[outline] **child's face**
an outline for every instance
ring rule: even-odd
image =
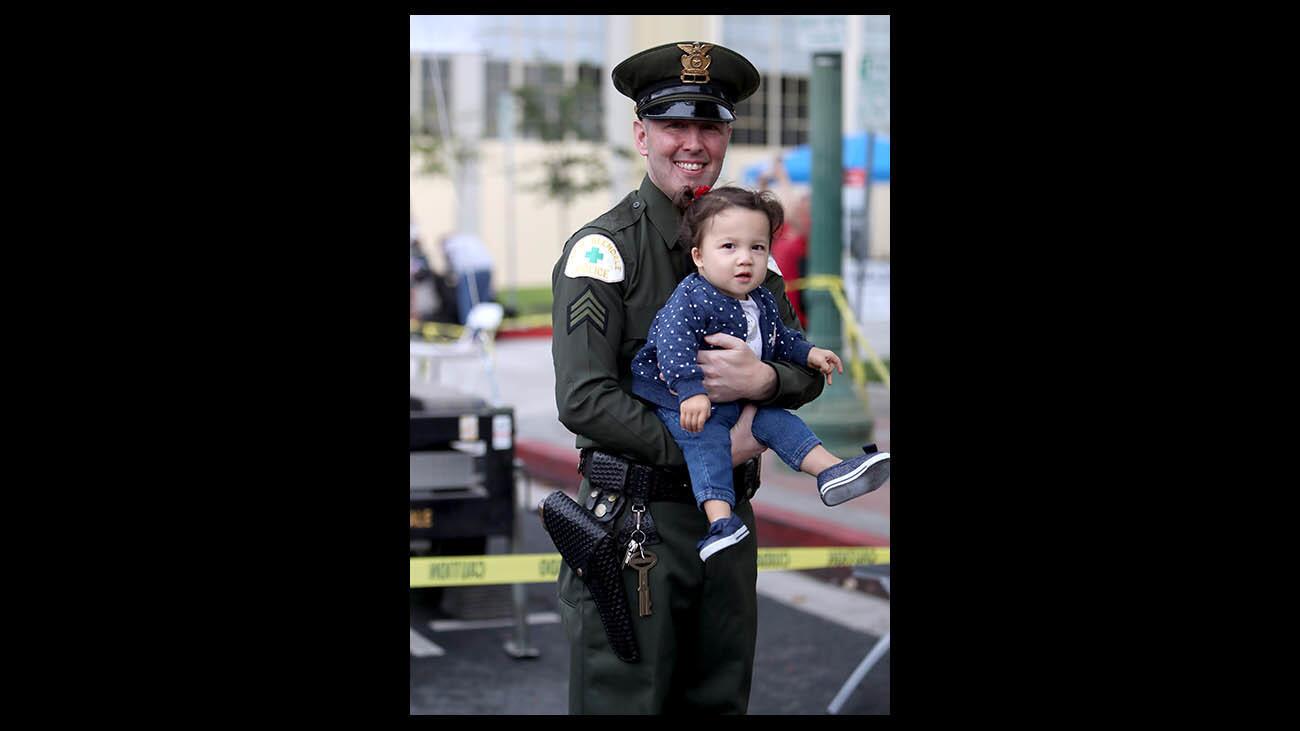
[[[701,275],[722,292],[737,299],[745,299],[765,278],[770,241],[768,218],[764,212],[745,208],[729,207],[719,212],[706,224],[701,241],[692,250],[692,257]]]

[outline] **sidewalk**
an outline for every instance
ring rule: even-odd
[[[832,508],[824,506],[817,495],[814,478],[791,470],[769,452],[764,454],[762,484],[753,502],[761,546],[842,545],[890,545],[890,482],[872,493]],[[496,376],[503,402],[516,410],[516,454],[535,478],[575,491],[580,480],[576,472],[577,456],[573,435],[558,421],[554,393],[554,376],[549,337],[500,339],[496,345]],[[874,424],[874,441],[882,451],[890,450],[889,393],[882,384],[868,384],[868,401]],[[460,383],[464,389],[487,394],[484,379],[480,364],[468,361],[443,365],[444,381]],[[865,334],[881,357],[888,356],[888,322],[864,323]]]

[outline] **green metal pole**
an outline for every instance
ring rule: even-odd
[[[841,277],[844,252],[843,198],[842,59],[841,53],[815,53],[812,58],[810,98],[812,169],[811,233],[808,274]],[[821,397],[800,409],[800,415],[833,454],[845,459],[858,455],[862,446],[870,440],[873,425],[865,392],[853,388],[850,372],[835,373],[833,383],[825,387]],[[829,292],[816,289],[804,289],[802,296],[808,318],[808,338],[814,345],[836,351],[842,361],[849,362],[844,347],[842,318]]]
[[[813,70],[810,89],[810,112],[812,167],[811,233],[809,261],[809,274],[839,276],[842,271],[842,223],[843,217],[842,194],[842,130],[841,53],[818,53],[813,55]],[[802,295],[807,307],[810,342],[842,354],[842,321],[829,293],[823,290],[809,290]]]

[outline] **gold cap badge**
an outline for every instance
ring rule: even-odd
[[[685,52],[681,57],[681,61],[683,69],[679,79],[684,83],[695,83],[699,84],[708,83],[710,79],[708,68],[712,59],[707,55],[714,45],[696,42],[692,44],[677,44],[678,48]]]

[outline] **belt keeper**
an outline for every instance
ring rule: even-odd
[[[612,454],[592,450],[583,462],[583,474],[592,485],[602,489],[623,490],[627,482],[629,473],[633,465],[623,458]]]
[[[654,475],[651,469],[643,465],[632,463],[629,467],[625,484],[626,492],[637,502],[643,503],[648,502],[651,488],[654,481]]]

